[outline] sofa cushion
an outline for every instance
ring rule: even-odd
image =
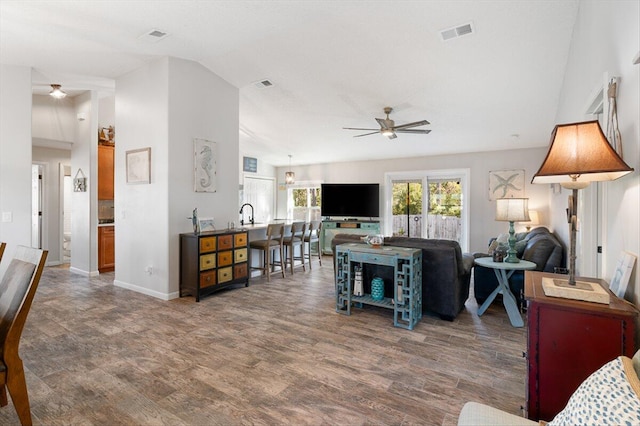
[[[522,259],[536,263],[536,271],[553,272],[553,268],[560,265],[563,255],[563,248],[557,240],[551,233],[535,235],[527,241],[527,243],[522,255]]]
[[[632,360],[624,356],[620,356],[606,364],[587,378],[578,388],[571,397],[565,408],[548,424],[552,426],[557,425],[592,424],[605,425],[621,425],[625,424],[634,425],[640,424],[640,380],[634,369]]]

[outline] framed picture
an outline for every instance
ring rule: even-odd
[[[216,192],[217,188],[217,147],[215,142],[203,139],[194,139],[194,188],[195,192]]]
[[[633,270],[636,259],[636,256],[631,253],[623,251],[620,256],[610,284],[610,289],[617,297],[624,298],[625,294],[631,274]]]
[[[81,169],[78,169],[78,172],[77,172],[73,181],[74,185],[74,192],[86,192],[87,188],[86,183],[87,179]]]
[[[150,184],[150,163],[151,149],[149,146],[148,148],[126,151],[126,182],[129,184]]]
[[[214,220],[214,218],[198,218],[198,224],[199,232],[206,232],[215,231]]]
[[[525,194],[524,188],[525,186],[525,174],[524,170],[502,170],[498,171],[489,171],[489,200],[491,201],[502,198],[524,198]]]

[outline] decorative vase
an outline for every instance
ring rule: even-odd
[[[384,243],[384,236],[380,234],[377,234],[373,235],[369,235],[364,238],[364,240],[366,243],[374,248],[380,248]]]
[[[382,301],[384,298],[384,281],[383,279],[379,277],[375,277],[371,282],[371,295],[372,299],[378,301]]]

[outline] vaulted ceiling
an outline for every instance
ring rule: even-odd
[[[35,90],[56,82],[71,90],[114,90],[114,79],[156,58],[167,55],[196,61],[240,89],[240,139],[242,148],[272,165],[287,165],[291,154],[293,164],[392,158],[546,146],[553,126],[579,0],[364,1],[195,1],[191,0],[65,1],[0,1],[0,59],[2,63],[34,67]],[[380,134],[354,138],[360,132],[341,129],[345,127],[379,128],[375,118],[384,118],[383,107],[394,107],[391,117],[398,124],[427,119],[430,135],[400,135],[391,141]],[[442,31],[469,24],[473,33],[443,41]],[[153,29],[168,35],[158,40],[146,36]],[[260,88],[255,83],[268,79],[273,86]]]

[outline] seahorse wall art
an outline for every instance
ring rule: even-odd
[[[216,146],[215,142],[201,139],[195,139],[194,144],[194,170],[195,172],[194,179],[195,192],[216,192]]]
[[[213,157],[210,146],[204,146],[200,154],[200,165],[203,171],[206,175],[206,177],[200,179],[200,186],[203,188],[207,188],[211,186],[212,182],[212,176],[213,168],[212,163]]]

